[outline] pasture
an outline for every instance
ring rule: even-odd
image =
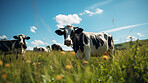
[[[132,41],[127,43],[126,49],[122,50],[116,50],[115,52],[115,56],[113,56],[112,60],[111,58],[107,56],[95,57],[91,57],[89,61],[89,62],[82,60],[75,59],[74,52],[70,52],[60,51],[58,52],[54,51],[49,53],[45,52],[36,52],[28,51],[25,53],[25,57],[23,61],[21,58],[20,54],[18,60],[16,60],[15,55],[11,55],[3,56],[5,55],[0,55],[0,83],[50,83],[48,82],[57,83],[147,83],[148,81],[148,41],[142,42],[143,46],[139,46],[138,43],[142,41],[138,41],[132,42]]]

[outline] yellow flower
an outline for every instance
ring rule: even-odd
[[[0,59],[0,64],[2,67],[3,63]]]
[[[137,52],[138,51],[141,49],[137,48]]]
[[[61,80],[63,77],[61,75],[57,75],[56,78],[57,80]]]
[[[63,51],[61,51],[61,54],[65,54],[65,52]]]
[[[41,55],[38,56],[41,57]]]
[[[71,52],[72,55],[75,55],[75,52]]]
[[[31,64],[35,66],[37,64],[35,63]]]
[[[27,60],[26,63],[31,63],[31,61],[29,60]]]
[[[84,61],[85,65],[86,64],[90,63],[88,61]]]
[[[7,74],[3,74],[1,77],[4,79],[8,78],[7,77]]]
[[[66,65],[66,69],[71,69],[73,67],[70,65]]]
[[[103,59],[108,60],[109,59],[108,56],[103,56]]]
[[[41,64],[39,61],[38,64]]]
[[[5,67],[10,67],[10,64],[6,63],[8,64],[5,64]]]

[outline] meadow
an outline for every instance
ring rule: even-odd
[[[136,40],[138,41],[132,42],[132,41],[127,43],[126,49],[122,50],[115,49],[115,54],[112,59],[108,56],[95,57],[91,57],[89,61],[79,60],[75,58],[75,54],[74,52],[70,52],[60,51],[59,52],[53,51],[49,53],[47,52],[37,52],[27,51],[25,54],[24,60],[23,61],[20,54],[19,57],[16,61],[15,55],[0,55],[0,83],[51,83],[49,82],[56,83],[148,83],[148,42],[143,42],[142,41],[142,46],[139,46],[139,42],[141,42],[141,41]]]

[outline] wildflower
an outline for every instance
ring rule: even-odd
[[[56,78],[57,80],[61,80],[63,77],[61,75],[57,75]]]
[[[41,64],[39,61],[38,64]]]
[[[103,56],[103,59],[108,60],[109,59],[108,56]]]
[[[73,67],[70,65],[66,65],[66,69],[71,69]]]
[[[31,63],[31,61],[29,60],[27,60],[26,63]]]
[[[138,51],[141,49],[137,48],[137,52]]]
[[[131,39],[132,39],[132,37],[128,37]]]
[[[65,52],[63,51],[61,51],[61,54],[65,54]]]
[[[75,55],[75,52],[71,52],[72,55]]]
[[[0,59],[0,64],[2,67],[3,63]]]
[[[4,79],[8,78],[7,77],[7,74],[3,74],[1,77]]]
[[[35,66],[37,64],[35,63],[31,64]]]
[[[6,63],[8,64],[5,64],[5,67],[10,67],[10,64]]]
[[[84,61],[85,64],[88,64],[88,61]]]
[[[38,56],[41,57],[41,55]]]

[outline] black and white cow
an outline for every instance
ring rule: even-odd
[[[44,52],[46,50],[44,48],[40,47],[34,47],[33,51],[36,52]]]
[[[76,58],[84,59],[83,58],[87,61],[88,61],[90,56],[100,56],[104,54],[109,51],[113,53],[111,54],[114,54],[114,46],[113,39],[112,35],[102,32],[103,33],[98,33],[84,32],[82,28],[76,27],[70,26],[72,25],[68,25],[64,28],[60,28],[54,32],[59,35],[64,35],[64,40],[65,38],[64,44],[68,46],[71,46],[72,45],[74,52],[75,50],[76,56],[75,54]]]
[[[62,47],[61,46],[57,44],[54,44],[51,46],[53,52],[54,51],[63,51]]]
[[[25,39],[27,39],[27,40],[31,38],[22,34],[15,36],[12,37],[16,39],[17,40],[4,40],[0,41],[0,51],[4,53],[5,54],[16,54],[16,58],[18,58],[18,54],[22,54],[24,57],[24,54],[26,50],[27,46],[26,47]]]

